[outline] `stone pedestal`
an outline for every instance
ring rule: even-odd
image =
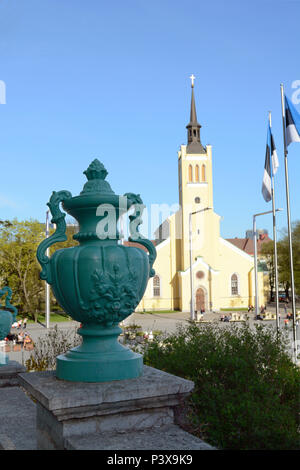
[[[41,372],[20,374],[20,383],[34,398],[37,403],[37,448],[46,450],[55,449],[94,449],[102,450],[115,449],[119,450],[130,449],[212,449],[209,445],[180,429],[174,421],[174,408],[181,405],[185,397],[190,393],[194,386],[192,382],[144,365],[143,376],[134,379],[97,383],[71,382],[57,379],[54,372]]]
[[[26,368],[16,361],[8,361],[8,363],[4,365],[1,365],[0,370],[0,388],[3,387],[14,386],[19,385],[18,374],[26,371]]]

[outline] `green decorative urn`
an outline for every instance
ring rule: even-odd
[[[153,264],[156,257],[156,251],[154,245],[139,233],[139,226],[142,222],[141,215],[145,207],[139,195],[127,193],[123,196],[116,195],[105,179],[108,173],[101,162],[95,159],[84,173],[88,180],[79,196],[72,197],[71,193],[67,191],[53,192],[48,205],[52,215],[52,223],[56,225],[56,230],[50,237],[42,241],[37,250],[37,257],[42,269],[40,277],[50,284],[54,295],[65,312],[82,325],[77,331],[82,337],[82,344],[57,357],[56,377],[72,381],[97,382],[134,378],[142,375],[143,357],[120,344],[118,337],[123,330],[117,325],[133,312],[143,296],[149,277],[154,276]],[[45,251],[54,243],[66,240],[66,232],[65,214],[60,209],[60,202],[65,211],[79,222],[79,231],[73,237],[80,245],[58,250],[49,259]],[[120,216],[128,211],[133,205],[134,213],[129,216],[130,222],[129,228],[130,234],[129,240],[141,244],[146,250],[133,246],[125,246],[121,244],[117,223]]]
[[[0,308],[0,341],[4,340],[10,332],[12,324],[16,319],[17,314],[17,310],[10,302],[12,295],[12,291],[10,287],[7,286],[0,289],[0,299],[7,293],[5,300],[5,310]],[[0,352],[0,367],[8,363],[8,358],[7,354]]]

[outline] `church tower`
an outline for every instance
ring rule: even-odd
[[[184,272],[190,265],[189,254],[189,214],[193,212],[197,212],[192,218],[192,230],[196,243],[193,242],[197,255],[201,256],[201,250],[204,246],[204,237],[207,230],[213,209],[212,157],[211,146],[207,145],[205,148],[202,144],[200,134],[201,125],[198,123],[196,109],[194,91],[194,81],[195,77],[191,75],[191,95],[190,120],[186,127],[187,131],[187,145],[181,145],[178,155],[179,197],[179,201],[181,209],[182,238],[181,239],[181,268]],[[202,210],[206,208],[210,208],[210,210]]]

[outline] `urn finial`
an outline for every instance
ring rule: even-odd
[[[104,166],[98,159],[94,159],[86,170],[83,172],[86,176],[88,180],[85,184],[83,190],[80,194],[93,193],[105,193],[114,194],[109,184],[105,179],[108,173]]]
[[[98,159],[94,159],[92,163],[89,165],[88,169],[83,172],[86,176],[88,180],[99,179],[104,180],[106,177],[108,173],[104,166]]]

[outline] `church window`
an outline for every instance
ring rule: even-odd
[[[196,138],[196,130],[194,128],[193,133]]]
[[[153,279],[153,296],[155,297],[159,297],[160,295],[160,277],[157,275],[155,275]]]
[[[203,279],[205,277],[205,273],[203,271],[199,271],[196,273],[196,277],[199,279]]]
[[[199,165],[196,165],[195,170],[195,181],[198,182],[199,182]]]
[[[189,178],[189,182],[193,182],[193,172],[192,165],[189,165],[189,170],[188,168],[189,174],[188,173]]]
[[[238,295],[238,278],[237,274],[233,274],[231,277],[231,295]]]
[[[201,174],[202,178],[202,181],[205,182],[206,180],[206,168],[204,164],[202,166],[201,172],[202,170],[202,176]]]
[[[195,203],[198,204],[199,204],[201,200],[199,199],[201,198],[197,197],[195,199]]]

